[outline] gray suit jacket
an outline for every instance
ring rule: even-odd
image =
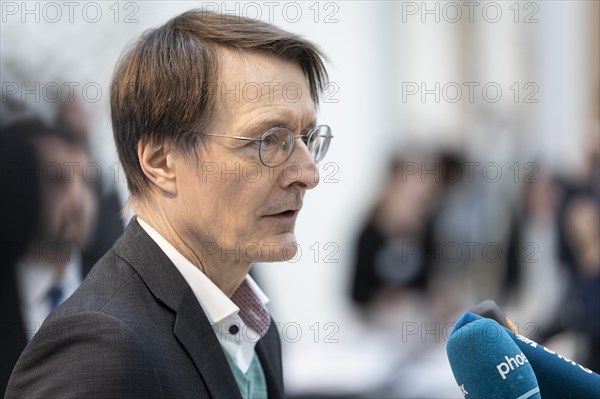
[[[79,289],[49,317],[28,345],[18,361],[9,382],[5,398],[241,398],[239,390],[219,342],[206,316],[189,286],[169,259],[134,219],[120,238],[95,266]],[[257,344],[256,349],[265,374],[270,399],[283,398],[283,387],[280,338],[273,322],[267,333]]]

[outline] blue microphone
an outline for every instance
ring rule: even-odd
[[[468,398],[497,399],[541,399],[540,391],[535,374],[526,356],[513,340],[508,335],[503,327],[493,320],[484,318],[467,323],[463,323],[460,328],[455,327],[449,338],[446,349],[451,368],[456,381],[464,396]]]
[[[525,355],[528,359],[536,375],[542,397],[546,399],[557,399],[570,398],[575,399],[600,398],[600,375],[569,359],[525,337],[515,333],[508,328],[503,327],[507,334]],[[465,313],[457,322],[453,331],[459,331],[466,326],[481,320],[488,320],[472,313]]]

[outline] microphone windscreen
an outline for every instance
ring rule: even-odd
[[[453,374],[464,396],[470,398],[501,399],[537,399],[541,398],[536,376],[526,357],[514,341],[509,337],[504,328],[491,319],[481,318],[465,320],[460,327],[454,329],[448,340],[447,347],[447,354]]]
[[[513,333],[509,328],[504,328],[506,333],[525,355],[534,371],[537,379],[541,394],[544,399],[557,399],[570,398],[574,399],[585,398],[600,398],[600,375],[557,353],[523,336]],[[458,321],[454,328],[453,333],[479,320],[486,320],[480,316],[470,313],[465,313]]]

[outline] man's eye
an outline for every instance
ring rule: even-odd
[[[262,140],[262,143],[263,147],[271,147],[276,145],[277,143],[277,138],[273,136],[275,135],[271,135],[266,137]]]
[[[305,145],[308,145],[308,135],[309,131],[306,131],[301,133],[301,139]],[[314,140],[314,137],[313,138]]]

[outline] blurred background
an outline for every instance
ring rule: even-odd
[[[120,53],[141,33],[190,8],[203,8],[268,21],[316,42],[329,57],[330,82],[321,105],[319,121],[331,125],[335,137],[326,159],[320,164],[321,186],[308,193],[296,228],[300,251],[290,262],[255,265],[252,271],[271,300],[270,308],[282,336],[286,390],[290,397],[461,398],[444,351],[454,320],[486,297],[496,300],[514,320],[521,333],[600,373],[600,1],[466,2],[427,1],[211,2],[126,1],[122,2],[1,2],[0,32],[2,188],[2,377],[10,373],[10,362],[39,327],[36,303],[49,291],[49,310],[73,291],[87,271],[118,236],[129,218],[119,213],[128,194],[112,138],[108,100],[109,82]],[[66,277],[58,292],[44,273],[29,276],[27,266],[42,260]],[[66,258],[46,249],[50,241],[76,248]],[[32,179],[38,173],[74,176],[70,179]],[[35,170],[35,160],[58,165],[58,170]],[[22,122],[34,116],[44,127]]]

